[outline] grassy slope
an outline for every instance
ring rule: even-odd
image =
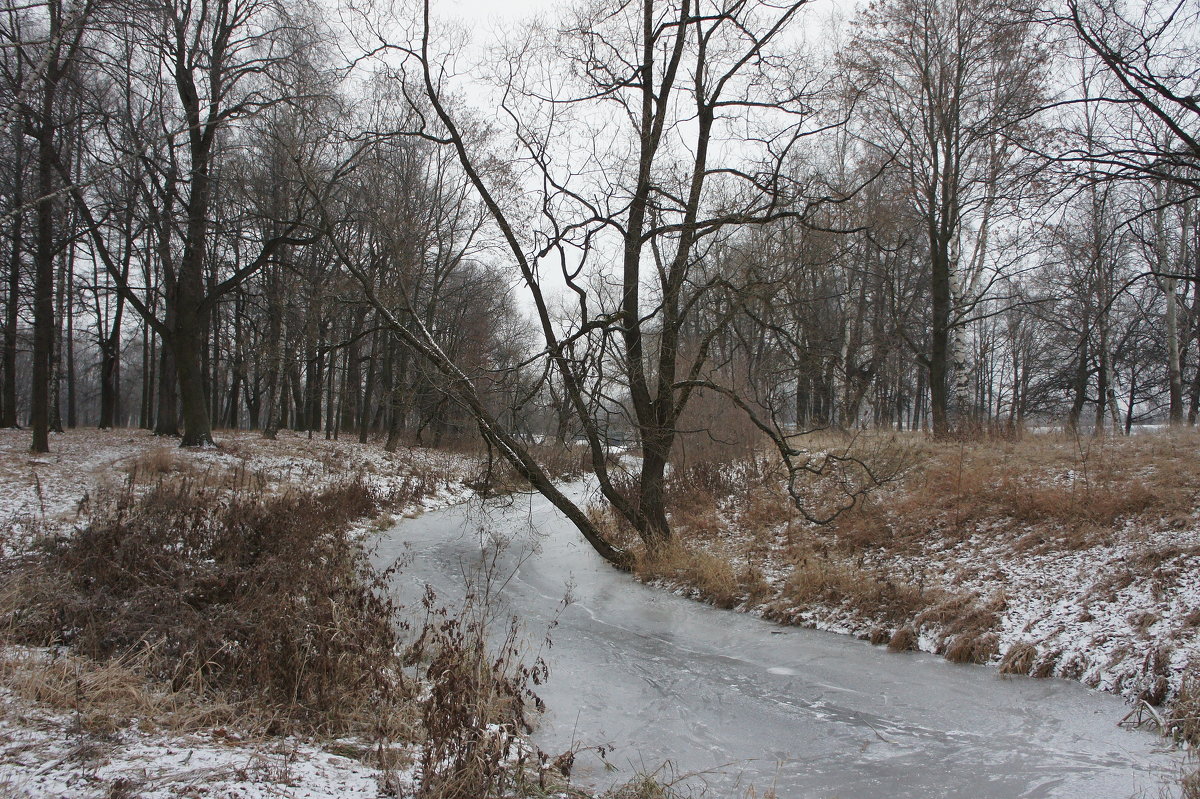
[[[864,504],[824,527],[803,523],[779,490],[779,475],[764,468],[735,468],[724,482],[682,469],[672,492],[679,542],[666,552],[642,559],[641,576],[725,607],[736,607],[779,621],[858,635],[897,650],[921,648],[960,662],[991,663],[1007,673],[1066,677],[1155,706],[1166,705],[1182,727],[1196,711],[1177,699],[1197,696],[1200,662],[1200,434],[1183,432],[1114,439],[1030,436],[1022,440],[937,444],[921,438],[899,438],[911,465],[903,477],[872,494]],[[808,442],[813,450],[833,442]]]

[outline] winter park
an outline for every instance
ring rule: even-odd
[[[510,0],[0,0],[0,797],[74,799],[411,797],[415,799],[1200,798],[1200,0]]]

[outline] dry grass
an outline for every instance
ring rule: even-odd
[[[1122,438],[1076,438],[1065,436],[1040,436],[1014,440],[985,439],[971,442],[940,442],[914,438],[915,467],[894,490],[885,490],[838,520],[834,526],[843,545],[850,549],[879,548],[908,550],[924,545],[933,534],[959,540],[977,532],[1006,536],[1023,535],[1017,546],[1024,549],[1079,548],[1103,541],[1120,521],[1128,519],[1164,519],[1173,524],[1190,524],[1200,487],[1200,432],[1182,431],[1172,434]]]
[[[1200,663],[1192,661],[1188,666],[1178,692],[1169,709],[1166,724],[1168,733],[1194,747],[1200,748]]]
[[[105,737],[125,728],[136,718],[143,733],[161,729],[177,732],[189,732],[228,726],[244,729],[263,728],[269,719],[248,706],[231,704],[213,696],[201,697],[187,690],[172,690],[168,684],[147,679],[146,670],[149,658],[142,652],[102,663],[63,652],[52,655],[46,651],[8,650],[0,659],[0,682],[21,698],[60,711],[70,712],[81,731]]]
[[[725,558],[712,554],[696,546],[675,540],[652,551],[641,550],[634,566],[634,574],[645,581],[660,581],[668,585],[686,587],[694,592],[695,597],[718,607],[729,609],[746,602],[754,602],[766,596],[770,589],[759,572],[751,566],[738,570]]]
[[[938,599],[939,594],[895,580],[853,564],[815,555],[806,558],[796,565],[785,583],[770,615],[779,618],[779,608],[792,607],[825,606],[847,608],[889,626],[898,626],[911,619]]]
[[[935,441],[919,436],[813,434],[800,437],[793,443],[812,452],[843,450],[881,453],[890,470],[903,452],[911,467],[900,479],[885,486],[826,527],[805,524],[782,489],[783,471],[760,457],[732,464],[713,459],[694,460],[671,473],[666,498],[676,540],[658,552],[642,556],[638,571],[642,577],[693,590],[695,596],[723,607],[751,605],[783,623],[812,623],[813,615],[851,618],[871,632],[863,637],[901,649],[915,647],[917,637],[932,638],[935,651],[956,662],[1001,662],[1004,673],[1049,676],[1057,671],[1069,676],[1074,665],[1060,662],[1060,652],[1018,645],[999,655],[999,623],[1005,611],[1005,574],[965,571],[927,576],[914,566],[896,568],[895,564],[945,560],[944,552],[975,536],[984,545],[1033,554],[1075,550],[1111,543],[1119,530],[1193,525],[1200,485],[1200,432],[1183,431],[1132,438],[1082,438],[1066,436],[982,436],[974,440]],[[1179,580],[1177,563],[1195,554],[1191,549],[1152,546],[1096,587],[1098,600],[1115,600],[1124,580],[1146,579],[1165,592]],[[1001,591],[989,599],[954,588],[960,581],[985,583],[993,578]],[[1145,636],[1160,618],[1150,612],[1128,622]],[[637,541],[601,510],[593,512],[627,543]],[[1161,684],[1152,680],[1144,695],[1159,700]],[[802,489],[816,497],[822,493],[820,478]],[[1146,675],[1162,671],[1147,660]],[[769,583],[762,574],[782,575]]]
[[[54,700],[55,673],[82,673],[80,663],[94,663],[96,684],[131,685],[122,675],[138,674],[148,686],[143,692],[177,701],[185,694],[244,709],[269,731],[333,732],[379,728],[397,735],[406,723],[404,687],[398,672],[395,608],[373,589],[380,578],[369,570],[360,549],[349,537],[350,522],[374,510],[378,502],[365,483],[353,481],[316,492],[268,496],[251,489],[231,495],[184,476],[164,479],[142,496],[129,489],[94,508],[92,518],[71,537],[44,539],[37,549],[5,563],[0,578],[5,604],[1,610],[9,642],[38,646],[68,646],[73,656],[44,670],[42,699]],[[111,708],[110,697],[88,693],[100,708]],[[137,715],[139,701],[131,701],[129,715]]]
[[[1038,658],[1038,651],[1036,646],[1028,642],[1020,642],[1010,646],[1004,654],[999,665],[1000,674],[1013,675],[1030,675]]]

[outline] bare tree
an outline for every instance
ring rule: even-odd
[[[952,410],[969,417],[972,373],[965,326],[986,282],[990,240],[998,217],[1018,200],[1026,173],[1019,165],[1026,155],[1016,144],[1032,134],[1029,119],[1040,98],[1044,56],[1028,22],[1009,5],[991,0],[893,0],[870,7],[862,18],[846,57],[851,86],[858,87],[860,107],[864,110],[862,139],[895,164],[907,178],[910,201],[920,217],[927,243],[931,301],[928,350],[916,355],[928,367],[934,433],[940,435],[953,430]]]
[[[38,76],[31,91],[21,91],[24,87],[18,85],[15,99],[24,132],[35,144],[35,181],[36,203],[34,228],[33,359],[31,374],[30,415],[33,452],[49,452],[49,433],[51,425],[51,381],[56,331],[55,318],[55,261],[68,238],[58,216],[59,172],[65,172],[64,181],[71,183],[70,172],[61,165],[72,160],[61,152],[63,133],[67,126],[64,100],[69,82],[77,68],[88,20],[94,11],[92,2],[68,6],[59,0],[48,0],[43,8],[44,16],[35,23],[46,32],[36,48],[18,47],[18,57],[27,61],[25,72]]]
[[[1078,102],[1115,108],[1120,112],[1109,116],[1113,123],[1102,132],[1094,132],[1077,147],[1062,154],[1063,158],[1082,162],[1108,176],[1150,176],[1180,185],[1189,197],[1200,193],[1200,133],[1200,6],[1191,0],[1177,0],[1165,3],[1138,3],[1129,8],[1111,0],[1067,0],[1065,13],[1051,20],[1068,27],[1083,45],[1102,64],[1115,83],[1113,92],[1079,99]]]
[[[557,32],[537,28],[504,53],[499,74],[500,108],[520,157],[505,167],[452,97],[453,78],[434,49],[429,4],[425,3],[421,30],[413,43],[401,47],[379,36],[380,47],[403,52],[417,69],[420,98],[412,103],[419,122],[405,130],[451,149],[495,226],[538,328],[540,353],[589,450],[601,494],[650,547],[660,546],[671,537],[664,486],[681,416],[698,390],[716,393],[753,417],[798,474],[830,468],[837,456],[809,459],[712,368],[711,349],[728,316],[697,327],[697,314],[710,298],[732,288],[719,270],[702,268],[720,243],[755,225],[807,217],[829,197],[809,196],[789,172],[789,155],[814,128],[813,88],[800,69],[791,32],[804,3],[645,1],[636,5],[596,4],[578,9]],[[398,298],[406,324],[376,296],[381,315],[408,344],[445,376],[456,400],[471,411],[485,439],[575,523],[600,554],[614,563],[628,564],[628,553],[614,545],[579,507],[559,490],[522,442],[487,405],[464,370],[441,350],[411,296]],[[613,414],[627,414],[643,457],[630,479],[605,459]],[[569,300],[565,315],[557,301],[559,288]],[[543,49],[547,39],[565,62]]]

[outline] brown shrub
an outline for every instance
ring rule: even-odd
[[[509,787],[524,781],[526,761],[545,756],[528,748],[520,736],[531,731],[529,715],[545,707],[531,687],[545,682],[549,671],[540,657],[526,665],[516,616],[509,618],[503,630],[494,629],[496,574],[493,567],[477,578],[473,576],[463,606],[454,612],[439,604],[432,589],[427,587],[423,602],[427,616],[419,636],[405,654],[409,661],[426,660],[423,671],[429,695],[422,703],[423,739],[416,796],[431,799],[473,799],[477,797],[509,795]]]

